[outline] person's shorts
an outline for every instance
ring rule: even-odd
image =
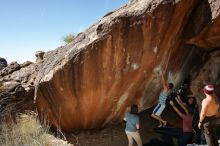
[[[165,108],[165,105],[158,103],[156,107],[154,109],[152,113],[153,114],[159,116],[160,116]]]

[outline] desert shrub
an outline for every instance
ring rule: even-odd
[[[66,44],[70,43],[75,39],[75,35],[73,34],[69,34],[65,36],[64,36],[63,40]]]
[[[65,144],[57,143],[60,141],[58,140],[57,139],[58,142],[54,143],[54,138],[56,142],[55,137],[49,134],[49,128],[50,127],[45,124],[41,125],[37,117],[37,114],[32,112],[28,112],[30,113],[18,115],[16,119],[16,123],[11,121],[11,122],[2,121],[0,127],[0,145],[5,146],[46,146],[63,145],[67,145],[67,143]]]
[[[2,84],[0,82],[0,92],[1,94],[4,90],[4,88]]]

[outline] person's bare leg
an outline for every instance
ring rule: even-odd
[[[166,125],[167,123],[168,122],[164,120],[159,116],[153,114],[151,115],[154,119],[158,120],[164,124],[162,125]]]
[[[157,125],[158,128],[163,127],[163,123],[160,121],[158,121],[159,123],[158,127]]]

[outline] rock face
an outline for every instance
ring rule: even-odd
[[[6,59],[0,57],[0,70],[1,70],[7,66],[7,62]]]
[[[201,64],[200,70],[197,71],[192,74],[193,81],[191,85],[191,90],[198,100],[200,102],[205,96],[201,90],[206,84],[214,84],[215,86],[215,90],[216,94],[220,100],[220,67],[219,69],[220,63],[220,49],[219,47],[218,51],[210,52],[212,53],[207,53],[204,58],[205,59],[204,62],[205,62],[202,66]]]
[[[196,65],[202,62],[200,56],[204,55],[204,51],[192,45],[186,45],[185,42],[197,35],[212,21],[212,16],[210,4],[207,0],[180,0],[176,1],[172,0],[138,0],[104,16],[100,21],[93,25],[84,32],[79,34],[72,43],[49,52],[45,53],[43,63],[39,65],[40,70],[36,80],[36,99],[37,107],[41,119],[48,118],[53,126],[61,127],[63,130],[70,131],[76,129],[85,129],[103,126],[104,125],[121,119],[127,106],[137,103],[142,110],[154,105],[157,100],[161,88],[160,81],[158,74],[158,68],[162,67],[167,75],[170,74],[175,84],[177,84],[194,69]]]
[[[36,58],[36,63],[42,63],[43,61],[43,59],[45,52],[41,51],[37,51],[35,54]]]
[[[15,61],[13,62],[12,62],[6,67],[0,71],[0,76],[3,76],[8,75],[14,72],[15,71],[19,70],[20,69],[20,65]]]
[[[194,94],[200,101],[204,98],[204,94],[201,91],[205,84],[214,84],[215,86],[215,92],[220,101],[220,67],[219,69],[220,63],[220,14],[218,17],[214,19],[214,21],[204,28],[204,30],[196,36],[191,39],[190,39],[188,43],[190,43],[203,48],[203,49],[207,51],[201,58],[202,58],[204,63],[199,66],[199,70],[195,71],[192,75],[193,81],[191,87],[191,89]],[[219,5],[219,10],[220,8],[220,3]]]
[[[36,72],[36,68],[37,66],[31,62],[28,61],[20,65],[16,62],[11,63],[6,67],[2,70],[0,71],[1,75],[0,82],[0,119],[4,119],[11,120],[15,120],[15,115],[18,113],[23,112],[26,110],[34,110],[34,77]]]
[[[212,19],[215,19],[220,13],[220,1],[218,0],[208,0],[210,4],[212,15]]]
[[[210,23],[199,35],[189,40],[188,43],[193,44],[200,47],[205,48],[207,50],[211,50],[215,48],[218,48],[220,45],[220,15],[213,21],[215,22]]]

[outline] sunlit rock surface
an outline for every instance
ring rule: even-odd
[[[127,106],[137,103],[142,110],[153,106],[157,101],[158,95],[161,89],[160,80],[158,73],[160,66],[164,69],[167,77],[170,73],[170,80],[177,84],[194,69],[197,64],[201,62],[202,50],[192,45],[186,45],[185,42],[200,33],[208,23],[212,21],[212,11],[209,1],[193,0],[138,0],[105,15],[100,21],[93,25],[84,32],[79,34],[76,38],[73,43],[57,48],[56,50],[45,53],[42,64],[38,65],[40,69],[36,78],[36,102],[38,111],[41,119],[48,118],[50,122],[53,126],[61,127],[63,130],[70,131],[76,129],[84,129],[100,127],[106,124],[120,120]]]
[[[0,119],[2,119],[2,121],[7,120],[15,119],[16,114],[20,114],[26,110],[35,110],[34,101],[34,77],[36,73],[36,65],[29,61],[27,61],[22,64],[18,64],[17,62],[13,62],[11,63],[6,67],[0,71]]]

